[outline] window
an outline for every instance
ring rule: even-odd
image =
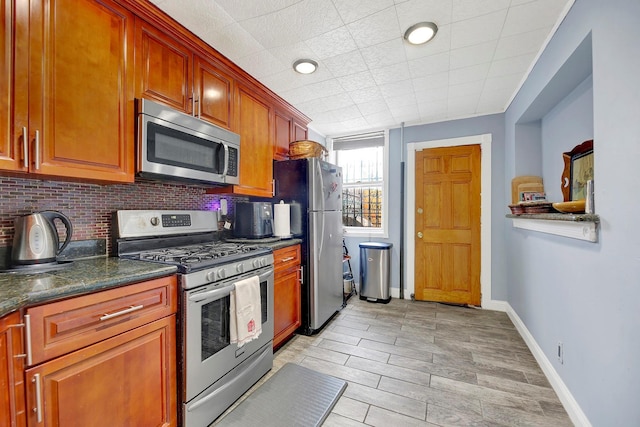
[[[342,211],[343,224],[347,235],[362,235],[381,234],[386,235],[386,226],[387,160],[388,152],[386,131],[338,138],[333,139],[333,149],[336,163],[342,168],[343,181],[342,204]]]

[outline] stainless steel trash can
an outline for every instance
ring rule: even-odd
[[[390,265],[392,243],[370,242],[359,244],[360,250],[360,299],[372,302],[387,303],[391,300],[390,293],[391,267]]]

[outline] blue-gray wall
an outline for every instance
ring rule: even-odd
[[[506,300],[524,323],[592,425],[597,426],[640,426],[640,236],[636,222],[637,192],[640,187],[640,170],[637,165],[640,155],[640,0],[577,0],[545,50],[523,86],[505,114],[404,128],[404,143],[442,139],[485,133],[492,133],[492,300]],[[514,176],[528,174],[542,175],[550,200],[561,200],[560,179],[563,167],[562,153],[591,137],[594,141],[596,211],[601,220],[598,244],[514,228],[504,215],[510,202],[510,181]],[[392,286],[398,288],[400,273],[398,258],[400,236],[399,219],[400,160],[405,147],[400,140],[400,129],[392,129],[390,133],[390,238],[385,240],[394,244]],[[564,363],[560,365],[555,356],[558,341],[564,344]],[[350,251],[357,255],[359,239],[347,239]]]
[[[640,11],[640,2],[636,0],[577,0],[506,113],[506,182],[522,170],[519,142],[515,129],[519,121],[540,118],[542,173],[549,196],[560,200],[561,153],[588,139],[594,139],[596,213],[602,218],[597,244],[511,228],[509,221],[504,221],[503,229],[507,238],[507,267],[508,301],[531,333],[593,426],[640,426],[640,302],[640,248],[638,228],[634,225],[637,200],[632,196],[640,186],[640,174],[636,160],[640,152]],[[575,87],[554,105],[540,106],[556,92],[572,88],[577,83]],[[564,344],[564,364],[560,364],[554,355],[559,340]],[[571,74],[581,77],[572,81]],[[591,57],[585,57],[584,46]],[[537,112],[531,115],[532,105]]]

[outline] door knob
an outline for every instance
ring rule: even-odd
[[[423,213],[423,209],[422,208],[418,208],[417,211],[418,214],[422,214]]]
[[[422,232],[418,232],[417,235],[419,239],[420,237],[420,240],[423,236]]]

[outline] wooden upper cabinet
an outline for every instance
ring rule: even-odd
[[[303,124],[298,122],[294,120],[292,124],[293,128],[293,135],[294,133],[293,141],[306,140],[308,137],[308,130],[306,124]]]
[[[28,107],[28,125],[25,132],[29,141],[28,164],[30,173],[105,181],[134,182],[134,127],[133,84],[132,74],[127,72],[133,61],[133,15],[111,0],[51,0],[31,2],[29,34]],[[22,135],[23,124],[17,119],[14,134]],[[18,104],[13,107],[17,114],[22,114],[22,106]],[[21,90],[16,92],[16,97],[24,96]],[[22,40],[17,40],[19,52]]]
[[[236,106],[237,110],[237,129],[240,136],[241,149],[240,156],[240,185],[234,187],[234,192],[250,195],[268,197],[273,197],[273,181],[271,127],[271,107],[266,101],[255,95],[254,91],[238,85]]]
[[[196,95],[196,101],[195,105],[196,111],[195,115],[202,119],[227,129],[231,129],[233,120],[233,103],[234,79],[229,75],[221,71],[220,67],[216,67],[213,63],[203,58],[196,55],[194,58],[194,91]]]
[[[193,110],[193,97],[191,73],[192,53],[185,45],[140,19],[136,19],[135,30],[135,46],[136,52],[135,65],[136,97],[155,100],[190,115]]]
[[[287,160],[289,153],[289,143],[296,140],[292,138],[292,119],[287,115],[276,110],[275,115],[275,128],[274,151],[273,159],[278,160]]]

